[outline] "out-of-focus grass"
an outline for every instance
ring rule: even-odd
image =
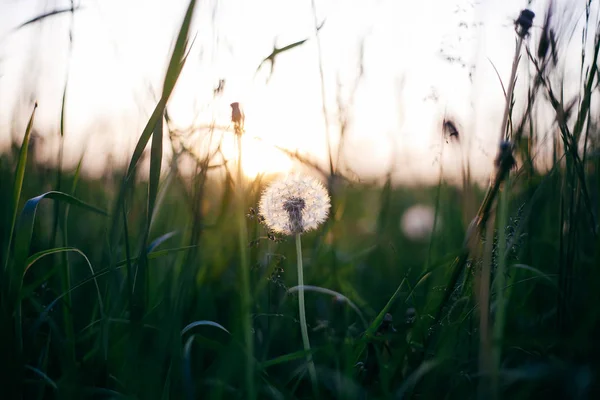
[[[383,186],[349,182],[339,175],[329,177],[333,207],[330,219],[319,231],[302,235],[308,329],[321,398],[488,398],[589,398],[598,393],[600,314],[600,244],[597,228],[600,185],[597,122],[590,109],[597,82],[595,66],[585,79],[574,123],[565,117],[565,101],[556,97],[551,78],[556,73],[547,54],[532,55],[524,44],[537,75],[531,83],[529,105],[521,118],[510,112],[509,149],[517,159],[516,170],[499,160],[488,191],[473,184],[466,173],[461,187],[450,185],[441,177],[438,186],[396,187],[389,178]],[[168,128],[167,103],[186,56],[193,0],[187,11],[164,81],[163,94],[143,133],[127,167],[107,170],[105,179],[81,176],[80,165],[73,171],[41,165],[27,155],[29,128],[21,147],[0,156],[0,244],[3,264],[0,302],[0,398],[131,398],[152,399],[309,398],[313,395],[299,329],[297,296],[295,250],[293,239],[272,236],[254,213],[264,181],[245,182],[244,195],[234,200],[236,182],[227,164],[215,166],[213,153],[196,159],[193,177],[184,177],[174,161],[161,176],[162,138]],[[531,118],[531,106],[539,94],[547,96],[557,118],[555,165],[547,173],[533,169],[531,144],[539,140]],[[436,229],[418,238],[402,230],[402,217],[417,203],[435,208]],[[137,167],[151,140],[149,181],[139,178]],[[485,315],[496,330],[492,337],[482,337],[480,316]],[[46,186],[57,177],[61,188],[72,188],[70,193],[53,192]],[[479,360],[482,353],[495,355],[492,372]],[[65,202],[66,207],[51,207],[43,199]],[[244,224],[239,222],[241,208],[249,211]],[[590,62],[597,64],[599,41]],[[482,385],[495,373],[495,385]],[[244,291],[249,277],[250,305]]]

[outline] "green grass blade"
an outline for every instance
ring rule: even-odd
[[[229,334],[231,333],[226,329],[226,328],[219,324],[215,322],[206,320],[201,320],[203,321],[196,321],[189,324],[184,328],[183,328],[181,332],[181,336],[183,336],[188,332],[194,328],[200,326],[210,326],[218,328]]]
[[[185,53],[188,40],[190,26],[196,3],[196,0],[191,0],[188,6],[169,64],[164,81],[162,95],[143,131],[134,150],[127,172],[127,180],[131,177],[133,172],[143,153],[158,122],[162,117],[167,103],[185,63],[186,57]]]
[[[183,351],[183,375],[184,389],[186,394],[186,398],[191,400],[196,398],[194,392],[195,394],[195,389],[193,381],[191,366],[191,353],[192,345],[194,340],[194,336],[191,336],[186,342]]]
[[[384,318],[386,313],[390,310],[392,306],[400,295],[402,288],[407,280],[405,276],[402,280],[396,290],[383,308],[367,329],[364,334],[364,338],[355,353],[355,360],[359,361],[358,360],[361,355],[364,351],[366,346],[366,341],[370,340],[374,336],[382,322]]]
[[[161,171],[163,148],[163,120],[161,117],[157,122],[152,138],[150,168],[149,184],[148,207],[148,226],[150,225],[150,221],[153,214],[159,187],[160,175]]]
[[[163,120],[161,116],[157,122],[152,136],[148,201],[147,218],[142,241],[143,245],[140,250],[137,274],[139,278],[139,285],[134,284],[132,292],[135,309],[132,309],[134,319],[143,316],[147,302],[149,282],[147,274],[147,252],[146,246],[150,232],[151,220],[154,213],[154,209],[159,187],[161,167],[162,162]]]
[[[24,274],[25,275],[30,267],[36,262],[42,258],[52,254],[62,253],[69,252],[69,251],[73,252],[82,253],[79,249],[72,247],[62,247],[58,248],[55,248],[38,252],[34,254],[27,258]]]
[[[29,365],[25,365],[25,369],[32,371],[35,374],[42,379],[42,381],[51,387],[55,390],[59,390],[57,385],[52,379],[48,377],[46,373],[45,373],[39,369]]]
[[[15,235],[15,268],[16,274],[11,274],[11,278],[9,282],[9,295],[13,301],[19,298],[19,293],[22,283],[22,277],[26,267],[30,249],[35,219],[37,208],[40,202],[45,199],[51,199],[64,202],[102,215],[108,215],[104,211],[88,204],[74,197],[61,192],[51,191],[28,200],[25,205],[20,215]],[[14,282],[15,278],[19,281]]]
[[[25,272],[36,262],[41,259],[52,254],[64,252],[74,252],[80,254],[85,260],[90,271],[90,280],[94,281],[96,287],[98,302],[100,309],[101,314],[103,314],[103,304],[97,279],[97,274],[95,273],[91,263],[85,253],[80,250],[76,248],[70,247],[72,248],[59,248],[51,249],[39,252],[35,254],[28,258],[27,263],[27,267]],[[65,292],[58,298],[54,301],[58,300],[66,295],[72,291],[70,290]],[[48,306],[47,309],[51,309]]]
[[[14,233],[20,199],[24,178],[25,170],[27,162],[29,143],[35,115],[37,104],[36,102],[33,110],[26,128],[24,138],[20,150],[15,175],[15,180],[13,185],[12,208],[13,212],[12,213],[10,229],[8,239],[8,244],[5,257],[6,257],[4,269],[6,270],[8,265],[12,241],[12,237]]]
[[[265,369],[269,367],[297,360],[301,360],[305,359],[310,354],[315,354],[315,348],[310,350],[302,350],[280,356],[270,360],[265,361],[260,364],[260,369]]]
[[[149,253],[166,241],[176,235],[178,233],[175,231],[173,231],[166,234],[162,235],[150,243],[147,248],[146,252]]]
[[[436,367],[439,363],[434,360],[429,360],[424,362],[411,374],[405,380],[396,393],[395,396],[396,399],[401,399],[405,398],[405,394],[409,393],[414,388],[421,378]]]
[[[306,291],[311,291],[315,292],[329,295],[341,300],[348,304],[356,313],[359,317],[365,328],[368,328],[368,325],[362,313],[356,304],[351,301],[350,299],[338,292],[326,288],[310,285],[303,285],[302,288]],[[295,286],[288,289],[287,293],[292,293],[296,292],[300,290],[300,286]]]

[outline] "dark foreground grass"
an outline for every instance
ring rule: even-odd
[[[556,95],[551,52],[530,52],[527,34],[519,24],[516,61],[520,55],[535,68],[528,103],[522,116],[512,112],[512,101],[507,101],[507,124],[489,188],[480,188],[471,182],[466,164],[462,185],[449,185],[442,177],[437,187],[394,187],[389,178],[383,185],[349,182],[332,169],[327,177],[333,206],[330,219],[317,231],[303,235],[306,312],[312,357],[316,368],[317,388],[312,387],[300,333],[294,240],[269,233],[254,210],[265,182],[258,179],[241,185],[226,166],[214,164],[215,153],[194,159],[196,170],[191,177],[176,169],[178,157],[189,157],[185,150],[174,151],[175,159],[161,176],[162,137],[169,132],[167,103],[187,55],[193,0],[187,12],[168,67],[162,95],[126,168],[109,169],[103,179],[81,176],[79,167],[73,171],[38,164],[29,152],[29,127],[22,143],[0,157],[0,246],[2,257],[0,309],[0,398],[73,398],[205,399],[288,398],[360,399],[407,398],[594,398],[599,395],[600,323],[600,240],[598,236],[600,178],[599,135],[591,98],[597,91],[598,36],[584,62],[589,65],[576,106]],[[555,112],[554,162],[550,170],[535,168],[535,153],[542,148],[532,113],[536,103],[546,102]],[[412,240],[399,227],[403,213],[415,203],[434,207],[436,224],[431,236]],[[150,146],[149,179],[138,178],[138,167],[146,145]],[[448,146],[460,146],[460,138],[451,137]]]

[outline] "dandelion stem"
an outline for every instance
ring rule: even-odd
[[[310,351],[310,344],[308,335],[305,310],[304,293],[303,263],[302,260],[301,236],[298,232],[296,235],[296,244],[297,262],[299,294],[299,310],[301,330],[304,350]],[[317,395],[317,380],[315,367],[312,358],[312,354],[308,354],[307,357],[308,368],[311,381],[313,388],[313,393],[316,398]]]
[[[243,321],[242,320],[246,349],[246,387],[248,399],[253,400],[256,398],[254,383],[254,371],[252,327],[251,313],[250,284],[247,250],[247,229],[245,215],[243,178],[242,167],[242,138],[241,133],[236,134],[238,148],[237,173],[238,197],[237,206],[238,210],[237,215],[239,226],[240,268],[240,273],[242,282],[241,310]]]

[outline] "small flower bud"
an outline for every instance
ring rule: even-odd
[[[245,117],[243,111],[241,111],[240,106],[238,102],[234,102],[230,104],[232,111],[231,120],[234,125],[235,134],[240,135],[244,132],[244,121]]]
[[[243,116],[238,102],[234,102],[230,104],[230,105],[232,109],[232,114],[231,119],[234,124],[238,124],[242,122]]]

